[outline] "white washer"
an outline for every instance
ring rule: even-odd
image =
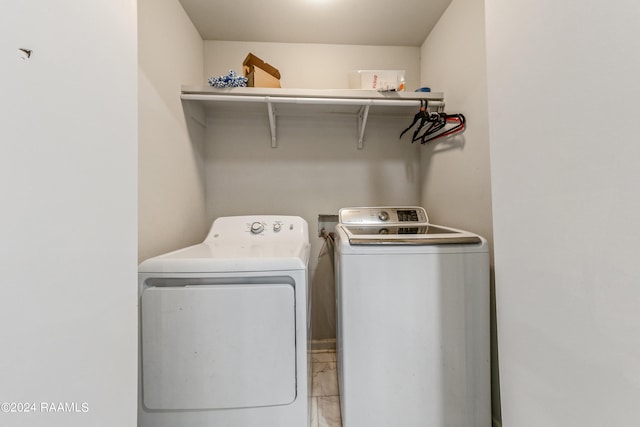
[[[289,216],[241,216],[217,218],[203,243],[146,260],[139,267],[140,323],[140,394],[138,425],[142,427],[209,426],[240,427],[300,427],[308,425],[308,375],[309,371],[308,344],[308,269],[309,248],[308,225],[302,218]]]
[[[386,427],[391,426],[414,427],[491,427],[490,380],[489,289],[489,255],[486,240],[472,233],[430,224],[425,210],[420,207],[341,208],[336,233],[336,277],[338,370],[343,427]]]

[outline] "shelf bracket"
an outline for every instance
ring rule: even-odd
[[[268,114],[270,126],[271,140],[271,148],[277,148],[276,129],[276,112],[275,107],[272,102],[271,98],[267,96],[266,101],[268,110]]]
[[[360,109],[358,113],[358,149],[363,149],[363,141],[366,124],[368,117],[370,105],[363,105]]]

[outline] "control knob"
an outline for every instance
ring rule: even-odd
[[[386,221],[389,219],[389,215],[388,212],[384,211],[380,211],[378,214],[378,218],[382,221]]]
[[[264,229],[264,225],[260,222],[256,221],[257,222],[253,222],[250,227],[250,230],[252,234],[257,234],[261,233]]]

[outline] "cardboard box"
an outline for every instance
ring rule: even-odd
[[[257,87],[280,88],[280,73],[278,69],[265,62],[261,59],[249,52],[243,63],[243,74],[248,79],[247,84],[248,87]]]
[[[383,91],[405,91],[405,70],[357,70],[349,72],[349,89],[363,89]]]

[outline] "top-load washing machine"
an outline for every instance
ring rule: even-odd
[[[140,394],[138,425],[142,427],[210,426],[231,427],[300,427],[308,425],[308,307],[307,270],[309,254],[308,225],[302,218],[289,216],[240,216],[217,218],[203,243],[146,260],[139,267],[140,325]]]
[[[425,210],[420,207],[367,207],[340,209],[336,236],[336,279],[338,371],[343,427],[386,427],[391,426],[414,427],[489,427],[491,423],[490,391],[489,254],[485,239],[472,233],[430,224]]]

